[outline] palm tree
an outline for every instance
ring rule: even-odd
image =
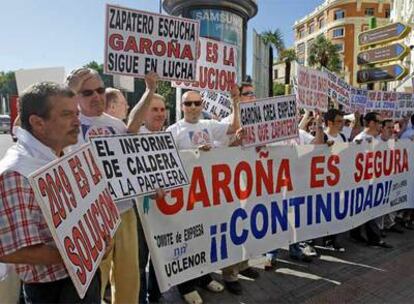
[[[314,43],[310,47],[308,60],[309,66],[314,67],[321,69],[323,66],[333,72],[340,72],[341,69],[340,64],[340,57],[336,46],[322,34],[316,38]]]
[[[294,48],[283,49],[282,51],[279,55],[279,60],[284,61],[285,63],[285,84],[290,84],[291,64],[291,63],[297,59],[296,53]]]
[[[277,51],[278,55],[279,56],[285,48],[283,37],[283,35],[279,28],[273,31],[269,30],[268,30],[262,33],[261,35],[264,42],[264,43],[269,44]]]

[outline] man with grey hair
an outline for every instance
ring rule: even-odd
[[[121,223],[114,237],[115,242],[113,250],[103,262],[101,265],[101,270],[102,274],[101,278],[102,286],[105,286],[109,278],[111,282],[112,296],[112,303],[137,303],[140,283],[139,276],[139,269],[137,223],[137,219],[133,207],[134,201],[129,199],[116,203],[121,215]],[[120,120],[105,113],[105,89],[102,79],[96,71],[86,68],[80,68],[72,72],[67,79],[68,84],[76,94],[76,98],[79,104],[80,112],[81,131],[79,135],[79,143],[83,143],[88,141],[91,136],[104,135],[126,134],[131,130]],[[151,72],[145,78],[147,88],[141,99],[144,104],[148,104],[155,92],[157,78],[156,74]],[[144,118],[144,113],[137,111],[132,115],[129,124],[133,126],[137,125],[141,125]]]
[[[18,140],[16,144],[9,149],[0,164],[0,262],[14,264],[16,271],[23,283],[23,291],[26,303],[100,303],[100,292],[99,271],[95,274],[83,299],[79,297],[66,269],[41,210],[27,177],[32,173],[63,155],[63,150],[70,145],[76,144],[80,125],[77,106],[73,92],[69,89],[50,82],[44,82],[33,85],[24,92],[20,99],[21,126],[16,133]]]
[[[124,121],[127,117],[129,106],[127,101],[125,97],[121,91],[117,89],[113,88],[106,88],[105,93],[106,102],[105,111],[108,115],[112,116],[121,120]]]

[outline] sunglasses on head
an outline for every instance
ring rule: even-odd
[[[93,90],[85,90],[81,92],[81,95],[85,97],[89,97],[93,95],[94,93],[95,92],[96,92],[101,95],[105,93],[105,88],[101,87],[98,88]]]
[[[252,97],[257,95],[252,91],[248,91],[240,94],[243,96],[247,96]]]
[[[189,107],[194,104],[194,106],[198,107],[202,105],[202,101],[200,100],[196,100],[198,101],[185,101],[183,102],[184,106]]]

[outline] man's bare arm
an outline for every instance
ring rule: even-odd
[[[56,264],[64,262],[63,261],[59,252],[56,248],[42,244],[40,244],[22,248],[10,254],[0,257],[0,262],[4,263],[19,264],[30,264],[37,265],[35,264],[49,265]]]
[[[149,72],[145,77],[146,89],[140,100],[134,107],[131,111],[129,116],[127,128],[129,133],[137,133],[139,130],[145,119],[145,116],[150,105],[150,103],[153,97],[157,87],[158,75],[154,72]]]

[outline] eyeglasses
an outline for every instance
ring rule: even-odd
[[[105,88],[101,87],[98,88],[93,90],[85,90],[80,93],[81,95],[85,97],[89,97],[93,95],[94,93],[95,92],[99,94],[100,94],[100,95],[105,93]]]
[[[252,91],[248,91],[240,94],[243,96],[253,97],[257,95]]]
[[[183,105],[187,107],[191,107],[193,105],[197,107],[201,106],[202,105],[202,101],[200,100],[196,100],[198,101],[185,101],[184,100]]]

